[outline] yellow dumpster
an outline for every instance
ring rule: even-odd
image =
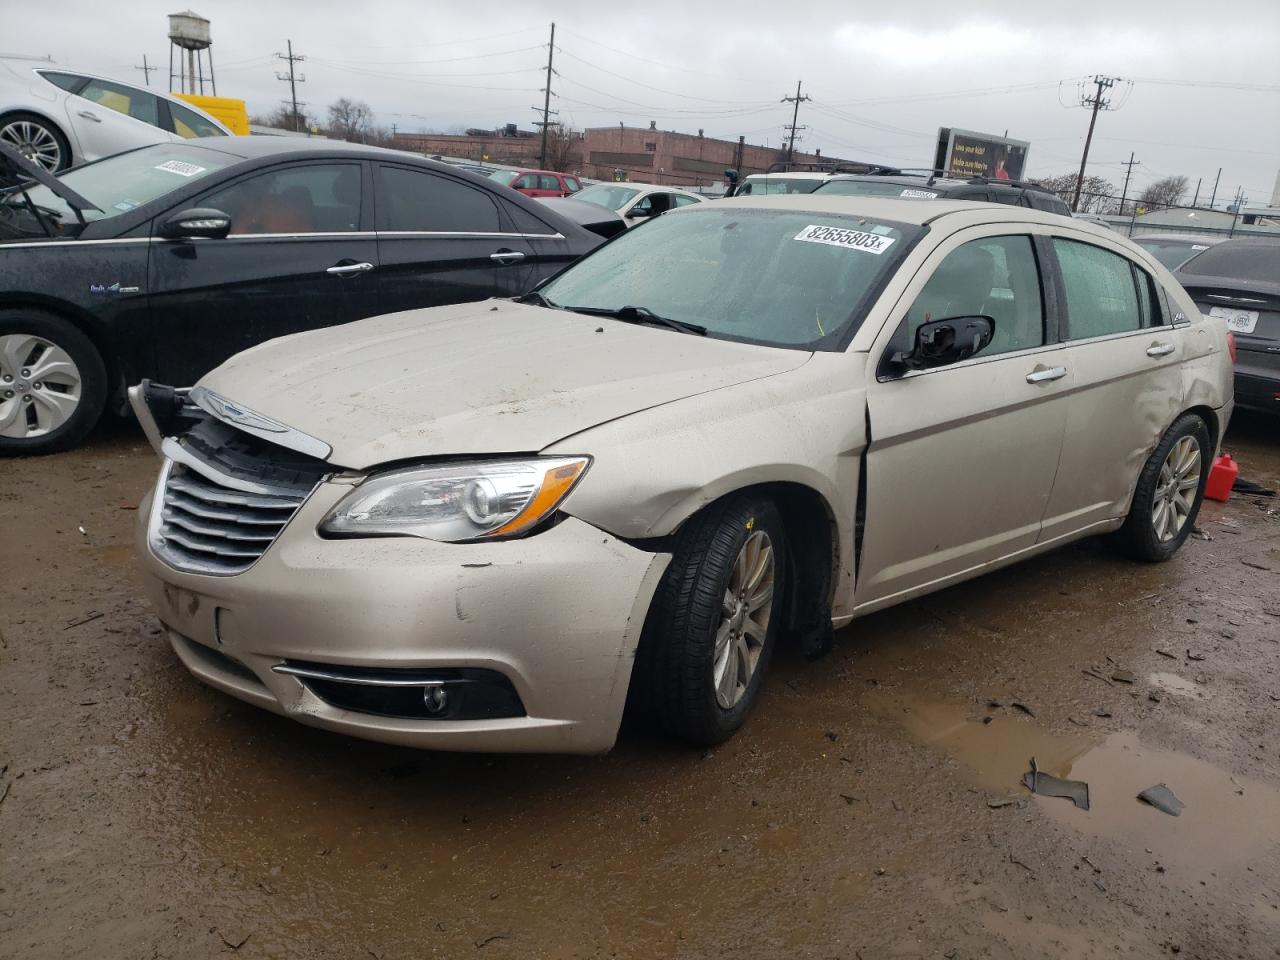
[[[222,123],[234,133],[240,135],[250,135],[249,122],[245,101],[233,98],[206,96],[174,92],[173,96],[188,102],[202,110]],[[179,134],[190,138],[199,135],[194,132],[184,132],[184,125],[179,118],[175,116],[175,129]]]

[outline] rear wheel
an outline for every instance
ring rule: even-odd
[[[0,454],[41,454],[69,448],[79,442],[97,422],[104,409],[107,391],[107,377],[102,358],[89,337],[65,319],[42,311],[18,308],[0,310]]]
[[[1128,517],[1116,536],[1116,542],[1122,552],[1137,559],[1158,562],[1170,559],[1190,534],[1200,507],[1210,467],[1211,449],[1208,428],[1201,418],[1192,413],[1181,417],[1170,427],[1145,465],[1140,475]]]
[[[0,141],[13,148],[33,162],[51,172],[57,172],[70,166],[71,154],[67,139],[57,126],[48,120],[35,114],[18,112],[0,117]]]
[[[666,732],[702,746],[728,740],[744,722],[758,696],[776,640],[788,572],[785,529],[776,507],[767,499],[750,495],[731,498],[690,522],[681,533],[647,620],[636,667],[636,699],[647,706]]]

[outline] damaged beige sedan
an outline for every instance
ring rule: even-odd
[[[274,340],[232,358],[188,391],[141,383],[131,398],[164,463],[138,525],[147,589],[177,654],[196,677],[225,692],[307,724],[370,739],[439,749],[580,752],[609,750],[628,706],[675,736],[700,745],[726,740],[749,716],[778,643],[796,643],[814,657],[830,646],[833,627],[1088,535],[1110,534],[1118,548],[1141,561],[1168,560],[1191,532],[1211,462],[1231,412],[1231,364],[1224,325],[1206,320],[1157,260],[1112,232],[1053,215],[1002,205],[809,195],[698,204],[666,214],[600,248],[524,298],[407,312]]]

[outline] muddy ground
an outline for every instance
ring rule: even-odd
[[[298,726],[200,686],[178,665],[141,596],[132,558],[133,509],[157,465],[134,428],[104,427],[81,452],[0,463],[0,794],[0,957],[70,958],[769,957],[894,958],[1277,957],[1280,945],[1280,503],[1241,497],[1204,508],[1197,538],[1166,566],[1134,566],[1090,541],[858,622],[840,633],[834,656],[815,664],[781,654],[754,718],[734,741],[706,755],[630,730],[610,756],[595,758],[442,755],[378,746]],[[1280,488],[1280,433],[1275,422],[1239,414],[1226,444],[1250,479]],[[1034,755],[1043,771],[1089,781],[1091,810],[1028,794],[1019,781]],[[1139,790],[1163,781],[1187,806],[1177,819],[1135,800]]]

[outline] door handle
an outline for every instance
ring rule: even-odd
[[[81,117],[94,122],[100,123],[101,119],[94,113],[88,110],[82,110],[77,113]]]
[[[374,268],[373,264],[366,262],[343,264],[332,266],[326,269],[325,273],[336,276],[346,276],[355,275],[373,270]]]
[[[1175,345],[1167,342],[1159,342],[1147,348],[1146,353],[1149,357],[1158,357],[1167,355],[1173,353],[1175,349]]]
[[[1057,380],[1065,376],[1067,372],[1066,367],[1052,367],[1035,370],[1026,376],[1026,381],[1033,384]]]
[[[504,264],[517,262],[525,258],[525,254],[521,251],[507,250],[501,250],[490,255],[490,259],[498,262]]]

